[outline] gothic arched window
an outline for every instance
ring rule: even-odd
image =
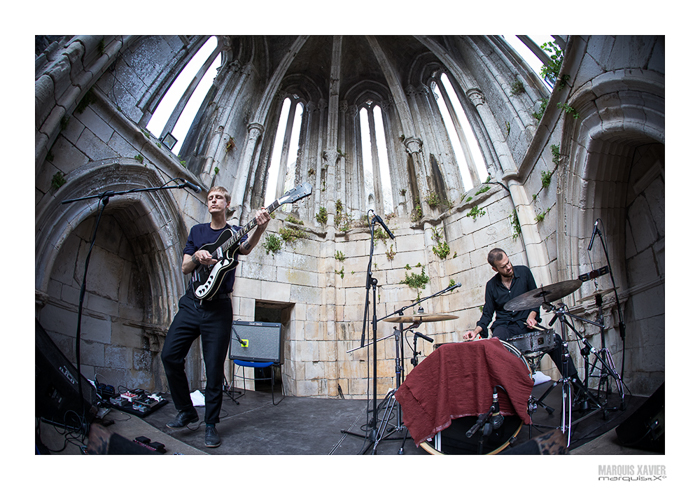
[[[153,134],[158,136],[162,141],[169,132],[177,141],[173,146],[168,145],[173,153],[177,154],[212,83],[221,64],[221,54],[217,52],[217,36],[211,36],[208,41],[204,43],[179,74],[159,103],[146,127]]]
[[[368,209],[372,208],[379,213],[391,213],[394,209],[387,149],[382,108],[371,100],[367,100],[359,110],[361,135],[361,142],[366,202]]]
[[[452,146],[455,154],[465,190],[468,190],[487,180],[488,172],[484,159],[471,126],[468,121],[465,111],[447,75],[443,73],[437,72],[430,83],[431,89],[436,100]]]
[[[265,203],[269,204],[286,191],[294,187],[294,180],[296,172],[297,155],[300,144],[301,123],[304,110],[304,106],[297,96],[288,96],[283,102],[272,151],[265,194]]]

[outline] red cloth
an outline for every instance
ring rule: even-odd
[[[476,416],[488,412],[493,400],[493,390],[496,385],[501,385],[507,394],[498,388],[499,411],[506,416],[518,415],[525,424],[530,424],[530,417],[527,411],[527,402],[534,386],[528,368],[520,359],[505,348],[498,339],[494,339],[446,344],[441,346],[415,367],[394,395],[403,410],[403,420],[417,445],[448,427],[454,419],[467,416]]]

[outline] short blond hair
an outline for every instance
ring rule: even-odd
[[[215,191],[222,192],[228,204],[229,202],[229,205],[231,201],[231,197],[230,194],[226,188],[222,186],[215,186],[210,188],[207,194],[207,198],[211,193]]]

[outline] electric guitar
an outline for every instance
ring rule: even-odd
[[[239,248],[241,239],[257,225],[254,219],[236,232],[230,229],[226,229],[222,232],[214,243],[203,245],[199,250],[207,250],[218,262],[210,266],[199,264],[192,273],[192,285],[195,297],[200,300],[208,300],[216,294],[223,281],[226,274],[238,265],[235,255]],[[287,192],[281,197],[276,200],[266,208],[270,214],[282,205],[296,202],[310,195],[313,187],[308,183],[304,183]]]

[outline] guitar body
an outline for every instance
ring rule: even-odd
[[[251,220],[248,224],[236,231],[229,229],[224,229],[215,242],[202,246],[199,250],[207,250],[218,261],[214,266],[198,265],[193,272],[192,283],[195,297],[200,300],[210,299],[217,294],[226,274],[235,268],[238,264],[235,255],[240,246],[240,242],[245,235],[256,226],[255,220]],[[282,205],[296,202],[310,195],[312,190],[311,184],[303,183],[287,192],[266,208],[270,214]]]
[[[234,258],[239,246],[232,247],[227,250],[222,250],[222,246],[235,235],[232,230],[227,228],[222,232],[214,243],[202,246],[199,250],[206,250],[219,261],[215,265],[211,266],[207,266],[202,264],[198,265],[193,273],[192,283],[195,296],[197,299],[204,300],[211,299],[218,291],[227,273],[234,269],[238,265],[238,261]]]

